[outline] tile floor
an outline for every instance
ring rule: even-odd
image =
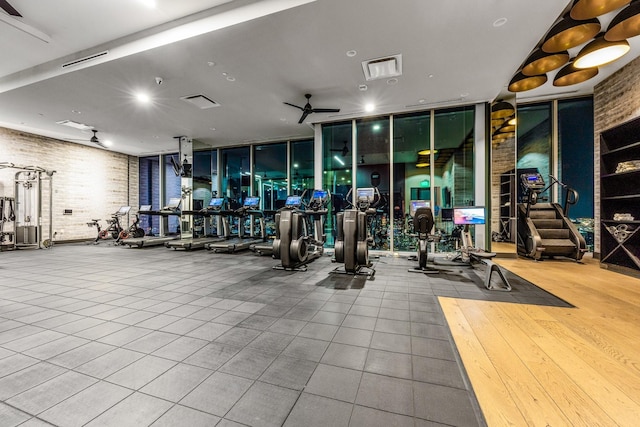
[[[272,271],[275,260],[250,254],[216,254],[205,251],[183,252],[160,247],[137,249],[104,245],[66,244],[47,250],[24,250],[0,253],[0,426],[223,426],[433,426],[442,425],[471,426],[486,425],[460,363],[435,295],[444,294],[485,298],[489,294],[474,284],[460,282],[460,276],[411,274],[406,270],[414,264],[400,257],[375,260],[376,278],[366,281],[328,274],[336,265],[326,256],[310,264],[307,272]]]

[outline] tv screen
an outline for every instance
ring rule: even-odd
[[[357,200],[360,201],[366,201],[373,202],[374,196],[374,189],[372,188],[359,188],[355,191],[357,191]]]
[[[485,224],[485,207],[454,207],[453,210],[454,224],[459,225],[468,225]]]
[[[213,198],[210,200],[209,207],[222,207],[224,198]]]
[[[452,221],[454,220],[454,216],[453,209],[449,208],[444,208],[442,209],[441,210],[441,217],[442,221]]]
[[[424,200],[411,200],[410,203],[410,210],[409,212],[410,216],[414,217],[418,208],[423,207],[430,207],[430,201]]]
[[[314,190],[312,198],[315,199],[326,199],[328,196],[328,192],[325,190]]]
[[[257,208],[259,205],[260,198],[258,197],[247,197],[244,201],[244,202],[243,206],[246,207]]]
[[[301,205],[301,196],[288,196],[285,203],[285,206],[292,207],[296,207]]]

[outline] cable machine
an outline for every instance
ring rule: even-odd
[[[52,178],[56,170],[49,170],[36,166],[27,166],[4,162],[0,162],[0,169],[17,169],[14,179],[14,201],[15,217],[14,244],[16,248],[27,247],[48,248],[53,244],[52,210],[52,201],[53,197]],[[43,212],[48,215],[48,220],[43,226]]]

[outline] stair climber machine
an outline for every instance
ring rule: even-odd
[[[524,202],[518,204],[518,240],[517,244],[518,254],[532,258],[538,262],[542,257],[551,258],[558,256],[572,258],[579,262],[586,251],[586,241],[568,217],[570,205],[576,204],[578,200],[578,192],[562,183],[549,174],[552,182],[548,187],[540,174],[536,173],[525,173],[520,175],[521,184],[524,191]],[[541,203],[540,195],[556,184],[564,188],[564,207],[557,203]]]
[[[307,203],[303,202],[306,191],[300,196],[289,196],[286,201],[285,206],[277,212],[275,217],[276,227],[276,237],[273,243],[273,258],[281,260],[281,264],[273,267],[276,269],[306,271],[306,265],[322,255],[324,251],[325,236],[324,231],[324,221],[328,212],[326,208],[331,196],[328,191],[315,189]],[[310,231],[309,221],[312,225],[312,234]],[[304,210],[299,209],[304,206]]]
[[[264,213],[259,209],[260,197],[246,197],[242,206],[238,209],[234,211],[221,211],[220,213],[223,217],[224,236],[230,236],[229,229],[228,216],[238,217],[238,233],[236,237],[221,241],[205,244],[205,248],[217,252],[224,252],[233,253],[238,251],[247,250],[253,244],[267,241],[265,229]],[[249,219],[249,233],[245,234],[245,222]],[[255,219],[258,220],[259,232],[255,233]]]
[[[369,219],[376,214],[376,207],[382,199],[376,186],[372,188],[357,188],[355,194],[355,200],[348,198],[354,194],[351,189],[345,199],[352,207],[336,214],[336,238],[334,252],[335,262],[344,264],[344,267],[339,267],[329,273],[364,275],[371,279],[376,274],[368,257],[369,245],[373,242],[373,238],[369,235]]]

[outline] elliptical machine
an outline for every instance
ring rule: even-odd
[[[381,202],[381,196],[376,186],[372,188],[357,188],[355,201],[348,199],[352,193],[351,189],[345,199],[352,207],[336,214],[336,221],[335,262],[343,263],[345,267],[338,267],[330,273],[365,275],[371,279],[375,273],[368,255],[369,246],[372,242],[372,238],[369,234],[368,218],[376,214],[376,206]]]
[[[325,235],[323,234],[324,224],[324,218],[327,214],[326,206],[330,198],[329,192],[325,190],[314,190],[311,199],[305,204],[303,200],[305,192],[300,196],[289,196],[286,201],[285,206],[275,214],[276,236],[273,245],[273,258],[281,260],[281,264],[273,267],[275,269],[306,271],[306,264],[321,256],[324,250]],[[309,220],[313,221],[313,234],[309,233]],[[299,208],[305,207],[304,211]]]

